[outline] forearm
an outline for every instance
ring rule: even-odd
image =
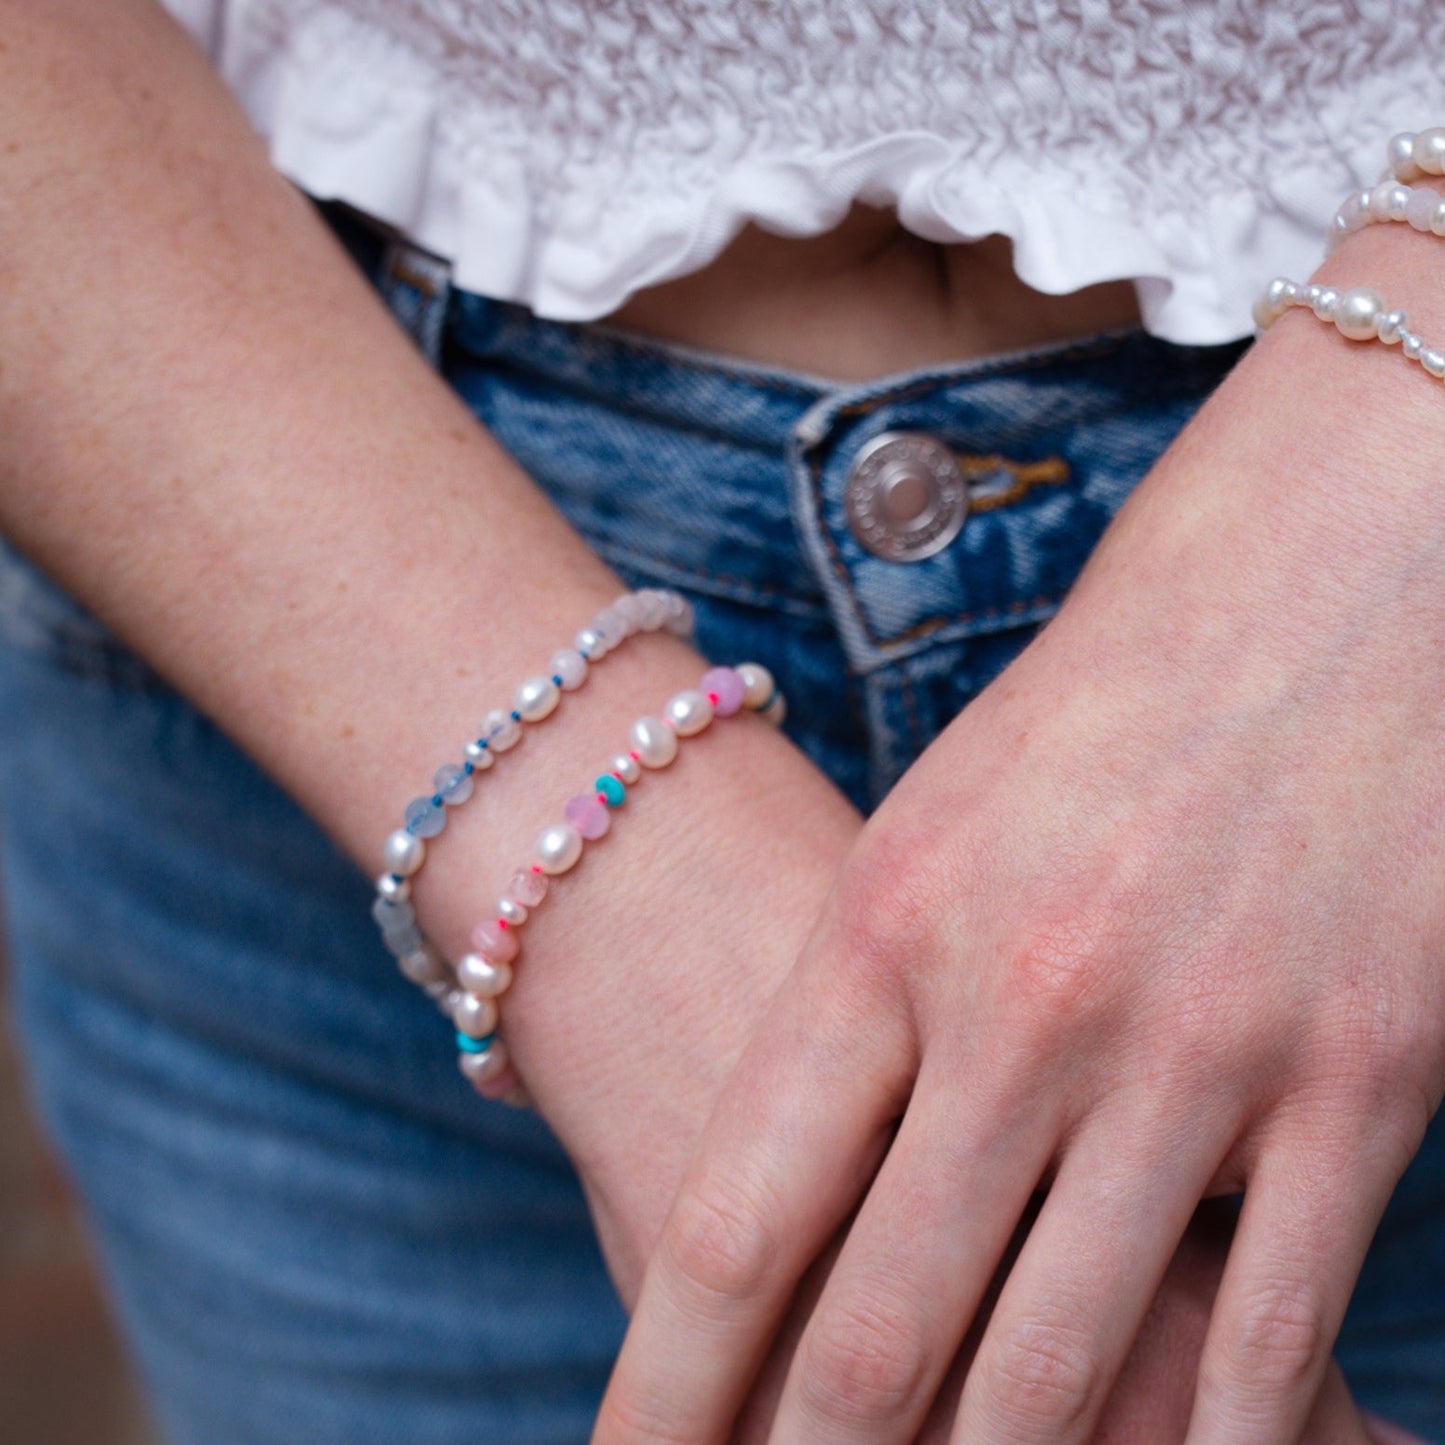
[[[486,709],[503,703],[621,584],[413,351],[298,194],[278,176],[207,65],[149,3],[119,0],[99,13],[75,0],[0,1],[0,273],[0,526],[250,752],[368,872],[380,871],[379,843],[440,761],[455,760]],[[628,1239],[613,1252],[640,1265],[642,1212],[657,1220],[712,1096],[806,932],[859,820],[833,787],[770,727],[749,716],[712,727],[666,775],[637,790],[613,831],[528,925],[527,962],[506,1002],[507,1038],[542,1108],[580,1162],[605,1215],[626,1216]],[[482,785],[436,847],[417,888],[423,923],[453,956],[540,829],[622,743],[630,721],[696,680],[704,661],[681,640],[653,633],[620,649]]]

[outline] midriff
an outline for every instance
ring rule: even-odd
[[[1025,285],[1013,272],[1010,241],[998,235],[974,243],[934,244],[905,231],[892,212],[855,205],[839,227],[822,236],[790,239],[748,226],[716,260],[701,271],[641,291],[604,319],[607,324],[670,341],[840,380],[865,380],[899,371],[1088,335],[1138,322],[1135,288],[1127,281],[1105,283],[1061,296],[1046,295]]]

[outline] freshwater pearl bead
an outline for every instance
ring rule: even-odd
[[[467,743],[464,752],[465,759],[473,765],[474,772],[484,771],[494,766],[495,758],[489,746],[483,746],[480,741],[475,740]]]
[[[587,627],[579,632],[575,641],[575,649],[587,660],[594,661],[605,656],[608,649],[602,636],[595,628]]]
[[[1370,217],[1371,190],[1365,190],[1351,195],[1341,206],[1337,215],[1345,224],[1345,228],[1352,233],[1358,231],[1369,225]]]
[[[406,901],[409,897],[411,886],[409,880],[403,877],[399,878],[391,873],[383,873],[376,881],[377,892],[380,897],[390,902]]]
[[[1339,295],[1333,311],[1333,321],[1340,334],[1351,340],[1370,340],[1376,337],[1378,319],[1385,309],[1382,299],[1375,291],[1365,287],[1354,287]]]
[[[546,874],[529,868],[516,870],[508,884],[507,891],[510,896],[529,908],[534,908],[542,902],[546,895],[549,887],[549,880]]]
[[[458,1030],[473,1038],[482,1039],[494,1033],[497,1026],[499,1015],[498,1007],[492,998],[476,995],[465,991],[460,993],[452,1008],[452,1018]]]
[[[1404,356],[1411,361],[1418,360],[1422,352],[1424,344],[1422,339],[1419,335],[1406,331],[1401,331],[1401,345]]]
[[[441,796],[447,806],[458,806],[470,798],[474,789],[473,776],[462,767],[448,763],[438,768],[434,774],[433,781],[436,794]]]
[[[1423,369],[1431,375],[1439,379],[1445,379],[1445,352],[1434,348],[1426,348],[1421,351],[1419,361]]]
[[[607,771],[617,774],[624,784],[631,785],[637,783],[641,775],[641,768],[637,760],[633,759],[630,755],[623,753],[613,756],[610,760],[607,767]]]
[[[1339,291],[1332,287],[1320,287],[1317,291],[1311,307],[1316,317],[1323,321],[1332,321],[1340,295]]]
[[[1378,339],[1387,345],[1399,344],[1408,320],[1406,313],[1401,309],[1382,313],[1376,322]]]
[[[447,979],[449,972],[447,965],[437,952],[427,945],[409,952],[398,959],[398,966],[405,977],[420,987]]]
[[[560,650],[553,654],[550,662],[551,674],[561,679],[560,686],[563,691],[574,691],[581,687],[586,680],[589,670],[588,661],[575,649],[569,648]]]
[[[1410,180],[1415,173],[1418,164],[1414,156],[1413,143],[1417,137],[1411,132],[1402,132],[1392,136],[1387,144],[1388,161],[1395,178],[1403,182]]]
[[[513,963],[519,951],[519,941],[516,934],[508,928],[500,927],[496,919],[484,919],[471,930],[470,940],[473,951],[495,963]]]
[[[384,862],[389,872],[404,877],[412,876],[421,866],[425,857],[425,844],[422,839],[408,832],[403,828],[389,835],[384,845]]]
[[[554,712],[560,700],[561,691],[559,686],[548,677],[539,676],[524,681],[518,688],[514,697],[514,709],[521,714],[523,721],[531,723],[543,720]]]
[[[521,739],[521,724],[511,717],[510,713],[501,709],[493,709],[487,713],[482,723],[481,736],[486,739],[490,750],[495,753],[505,752],[515,746]]]
[[[583,841],[578,829],[565,822],[552,825],[541,834],[535,846],[535,858],[548,875],[559,875],[571,869],[581,856]]]
[[[498,918],[503,919],[512,927],[519,927],[526,923],[529,916],[529,911],[525,906],[508,895],[502,894],[496,902],[496,911]]]
[[[428,997],[441,1006],[444,1011],[448,1011],[446,1002],[450,997],[453,987],[450,977],[431,982],[424,986],[424,991]]]
[[[1436,236],[1445,237],[1445,199],[1439,199],[1436,204],[1431,216],[1431,232]]]
[[[760,664],[752,663],[743,663],[736,670],[744,683],[744,705],[751,710],[758,710],[765,706],[776,690],[776,686],[772,675],[768,669]]]
[[[1411,148],[1414,164],[1425,174],[1438,176],[1445,173],[1445,127],[1432,127],[1415,134]]]
[[[594,794],[579,794],[570,799],[564,807],[564,817],[586,841],[595,841],[609,832],[611,821],[607,806]]]
[[[760,716],[768,723],[780,727],[786,719],[787,713],[786,701],[782,693],[775,693],[771,702],[761,711]]]
[[[462,1074],[474,1085],[481,1085],[501,1075],[508,1066],[509,1056],[505,1045],[501,1039],[495,1039],[483,1053],[462,1053],[459,1058],[459,1064]]]
[[[633,723],[630,735],[633,749],[638,755],[638,761],[646,768],[659,769],[667,766],[676,758],[679,744],[676,734],[660,719],[653,717],[643,717]]]
[[[664,721],[671,726],[679,737],[691,737],[706,729],[713,719],[714,711],[712,704],[702,691],[695,689],[688,689],[674,695],[666,704],[664,710]]]
[[[470,953],[462,957],[457,966],[457,980],[467,992],[485,998],[494,998],[500,996],[511,986],[514,972],[510,963],[493,961]]]

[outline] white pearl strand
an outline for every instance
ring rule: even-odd
[[[1253,318],[1262,333],[1290,308],[1307,309],[1320,321],[1333,324],[1342,336],[1355,341],[1378,341],[1388,346],[1399,345],[1405,358],[1418,364],[1433,377],[1445,380],[1445,351],[1426,346],[1422,338],[1408,330],[1408,318],[1403,310],[1389,309],[1378,293],[1367,287],[1355,287],[1344,291],[1316,284],[1304,285],[1285,278],[1275,278],[1255,305]]]
[[[1391,137],[1387,145],[1388,166],[1376,185],[1354,193],[1341,204],[1331,222],[1327,236],[1331,250],[1340,240],[1373,224],[1389,222],[1406,223],[1422,233],[1445,237],[1445,196],[1431,187],[1411,187],[1410,182],[1426,177],[1445,175],[1445,127],[1433,127],[1417,132],[1401,132]]]
[[[524,725],[543,721],[557,709],[562,693],[578,690],[586,681],[591,667],[637,632],[662,629],[682,637],[690,636],[694,626],[693,606],[680,594],[669,589],[646,588],[625,593],[599,611],[576,636],[573,646],[553,653],[547,673],[527,679],[516,689],[511,710],[494,709],[485,714],[479,736],[466,744],[462,765],[445,764],[433,775],[433,793],[414,799],[407,809],[407,825],[389,835],[383,847],[385,870],[378,878],[372,911],[387,949],[395,956],[404,975],[424,989],[448,1015],[456,980],[445,958],[421,935],[410,900],[412,881],[426,859],[426,840],[442,832],[448,811],[463,804],[473,794],[476,775],[491,769],[497,756],[520,743]]]
[[[493,914],[472,931],[473,950],[456,964],[457,989],[449,992],[447,1006],[458,1033],[460,1071],[482,1096],[522,1107],[531,1102],[512,1066],[505,1042],[498,1036],[500,998],[511,985],[521,946],[515,932],[547,895],[551,879],[573,869],[581,858],[585,841],[600,839],[610,830],[610,811],[622,806],[627,789],[639,783],[645,771],[667,768],[678,756],[679,740],[701,734],[716,717],[729,717],[742,710],[755,711],[776,727],[785,719],[786,705],[768,669],[754,662],[709,670],[698,688],[681,691],[667,702],[661,717],[645,716],[631,724],[628,748],[610,758],[595,786],[615,783],[614,801],[605,803],[599,791],[595,803],[580,794],[573,802],[601,812],[550,825],[537,838],[530,861],[514,873],[508,888],[497,900]]]

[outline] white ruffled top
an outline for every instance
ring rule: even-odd
[[[705,267],[749,220],[784,235],[815,235],[836,226],[854,200],[895,209],[907,229],[939,242],[1009,235],[1019,277],[1043,293],[1062,293],[1110,279],[1134,280],[1147,329],[1173,341],[1212,344],[1249,333],[1251,302],[1271,274],[1306,275],[1321,259],[1326,222],[1349,190],[1379,178],[1390,133],[1445,122],[1445,7],[1436,0],[891,0],[166,0],[215,61],[269,144],[277,166],[313,195],[352,202],[454,263],[456,284],[560,320],[597,319],[640,289]]]

